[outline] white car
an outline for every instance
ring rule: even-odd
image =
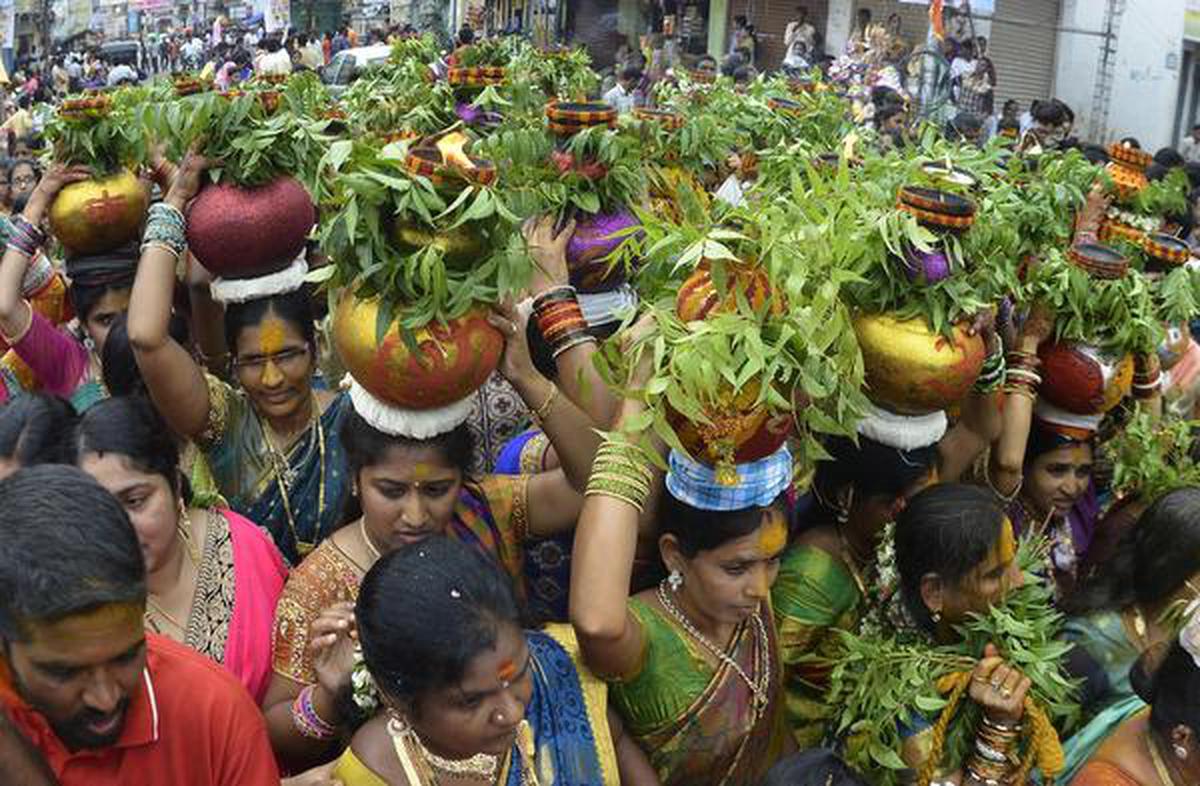
[[[321,70],[321,77],[329,92],[335,98],[341,95],[358,76],[368,67],[380,65],[386,62],[391,53],[391,46],[384,44],[343,50],[333,57],[330,63]]]

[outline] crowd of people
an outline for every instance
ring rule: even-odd
[[[139,186],[148,203],[132,242],[81,253],[55,206],[97,170],[44,141],[41,112],[73,92],[189,69],[221,90],[320,68],[358,36],[264,36],[228,30],[209,38],[165,36],[132,78],[86,54],[20,77],[0,191],[5,247],[0,265],[0,611],[0,770],[17,786],[168,783],[201,786],[474,786],[478,784],[730,786],[1023,785],[1033,778],[1079,786],[1182,786],[1200,783],[1200,479],[1191,438],[1200,349],[1183,325],[1159,347],[1116,358],[1081,350],[1063,365],[1046,354],[1077,316],[1067,298],[984,303],[954,335],[979,356],[934,371],[970,376],[945,409],[905,410],[871,387],[845,412],[816,404],[848,379],[814,379],[794,393],[769,375],[755,391],[701,412],[682,394],[659,412],[673,334],[780,317],[782,278],[742,283],[746,265],[675,287],[671,309],[703,300],[697,316],[672,322],[651,350],[637,350],[664,318],[628,284],[596,293],[579,281],[577,245],[603,244],[619,226],[585,236],[582,210],[523,215],[512,253],[529,272],[517,300],[496,301],[460,344],[438,344],[438,327],[420,328],[425,359],[353,365],[354,340],[403,354],[407,339],[383,339],[391,315],[354,309],[349,285],[332,315],[309,270],[350,263],[327,258],[318,232],[259,276],[217,275],[196,247],[197,205],[220,167],[198,143],[174,160],[152,139]],[[954,116],[929,124],[897,64],[908,43],[865,18],[843,56],[810,70],[819,35],[804,15],[787,28],[787,68],[797,100],[772,95],[770,110],[794,119],[807,95],[829,96],[863,148],[831,153],[842,188],[868,155],[901,158],[930,127],[966,163],[982,148],[1019,163],[1141,160],[1137,139],[1103,147],[1076,139],[1071,108],[1054,99],[993,107],[996,78],[982,39],[953,39]],[[724,88],[737,101],[765,86],[744,18],[729,60],[647,72],[644,53],[629,53],[574,121],[616,136],[633,117],[650,124],[661,96],[702,103]],[[846,724],[836,690],[866,664],[859,653],[875,625],[913,662],[954,669],[914,675],[923,700],[887,709],[897,747],[883,747],[861,718]],[[771,159],[732,149],[711,161],[686,198],[640,204],[641,212],[743,209],[716,240],[745,240],[752,212],[779,198],[763,184]],[[1154,229],[1193,246],[1200,237],[1200,168],[1188,150],[1161,149],[1144,169],[1147,184],[1187,180],[1182,210],[1156,217]],[[1098,167],[1077,204],[1062,197],[1072,256],[1100,266],[1114,197]],[[403,391],[410,402],[463,387],[427,369],[480,361],[490,346],[510,428],[502,434],[478,384],[447,406],[401,406],[379,391]],[[1141,423],[1185,425],[1184,449],[1146,453],[1115,473],[1106,448]],[[449,92],[472,51],[489,45],[466,29],[437,61],[415,63],[419,90]],[[772,347],[824,357],[851,345],[860,377],[868,339],[812,332]],[[1048,400],[1050,388],[1083,367],[1103,411],[1066,412]],[[914,217],[946,209],[962,230],[963,195],[926,189]],[[553,153],[560,174],[600,180],[626,162],[586,163]],[[902,662],[860,694],[906,696]],[[744,385],[730,348],[703,375]],[[900,390],[954,387],[921,365]],[[726,249],[718,243],[688,261],[707,277]],[[783,425],[749,406],[782,398]],[[462,100],[452,131],[472,125],[476,107]],[[378,170],[352,176],[380,188],[396,181]],[[790,170],[789,189],[827,163]],[[802,422],[838,421],[815,439]],[[336,207],[328,199],[312,208],[326,225]],[[614,380],[614,354],[631,362]],[[448,168],[419,181],[444,185]]]

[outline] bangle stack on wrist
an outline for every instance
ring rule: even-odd
[[[29,259],[33,258],[45,243],[47,238],[44,232],[20,215],[14,215],[9,220],[10,229],[7,248]]]
[[[1036,399],[1042,379],[1037,371],[1042,363],[1036,353],[1018,350],[1008,352],[1006,360],[1005,381],[1003,387],[1005,393],[1011,395],[1023,395],[1031,399]]]
[[[291,711],[293,723],[299,732],[307,738],[318,740],[328,740],[337,735],[337,728],[321,718],[316,711],[313,700],[316,685],[307,685],[301,691],[293,703]]]
[[[974,747],[966,763],[965,770],[972,778],[986,786],[1007,786],[1009,777],[1014,767],[1019,766],[1013,754],[1021,729],[1020,724],[1006,725],[991,721],[985,714],[978,729]]]
[[[636,508],[639,513],[643,512],[645,502],[650,493],[653,476],[649,468],[645,466],[639,450],[632,444],[609,438],[597,450],[585,496],[603,495],[621,500]]]
[[[972,389],[978,394],[990,394],[1002,389],[1006,380],[1006,368],[1005,355],[1002,347],[998,346],[987,356]]]
[[[1152,357],[1140,355],[1135,360],[1135,368],[1132,386],[1133,398],[1143,400],[1153,398],[1161,393],[1162,379],[1161,367],[1156,356]]]
[[[533,308],[538,327],[551,349],[553,357],[557,358],[572,347],[595,340],[587,331],[587,323],[580,308],[574,288],[569,286],[560,286],[549,290],[537,296],[533,302]]]
[[[180,210],[164,202],[158,202],[150,207],[141,247],[143,253],[149,248],[157,248],[170,253],[177,262],[185,251],[187,246],[185,229],[186,225],[185,219]]]

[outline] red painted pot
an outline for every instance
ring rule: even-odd
[[[480,307],[444,324],[435,322],[414,331],[411,342],[418,349],[415,353],[394,322],[381,339],[377,341],[378,300],[361,300],[347,293],[335,311],[333,327],[334,344],[345,367],[362,387],[378,399],[403,409],[426,410],[447,406],[468,397],[483,384],[498,366],[505,344],[502,334],[488,323],[486,311]]]
[[[1082,415],[1104,414],[1116,406],[1131,390],[1133,374],[1133,359],[1131,355],[1119,356],[1102,352],[1098,348],[1080,343],[1047,343],[1040,348],[1042,383],[1038,392],[1052,404],[1071,413]]]
[[[765,407],[755,406],[760,390],[759,384],[751,382],[736,396],[731,389],[719,397],[720,401],[706,411],[709,423],[694,422],[668,407],[667,420],[692,458],[719,469],[732,470],[732,465],[757,461],[771,455],[782,447],[792,431],[794,416],[789,412],[771,416]]]
[[[250,278],[278,271],[288,266],[304,248],[309,233],[316,220],[316,209],[308,193],[298,181],[289,177],[281,177],[261,187],[245,188],[229,184],[209,184],[189,206],[187,217],[187,241],[194,256],[213,276],[231,279]]]

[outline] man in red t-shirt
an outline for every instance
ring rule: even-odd
[[[4,657],[0,664],[0,701],[9,722],[0,724],[0,750],[12,750],[11,730],[19,732],[44,761],[15,762],[15,776],[4,763],[6,782],[35,784],[50,783],[39,769],[43,762],[63,786],[159,786],[277,786],[280,781],[261,714],[241,685],[217,664],[171,640],[144,634],[145,573],[138,541],[120,503],[86,474],[70,467],[48,465],[22,470],[0,483],[0,639]]]

